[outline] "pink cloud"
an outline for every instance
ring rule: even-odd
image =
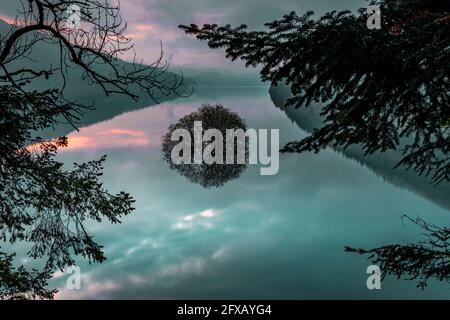
[[[15,22],[15,18],[11,17],[6,15],[0,14],[0,19],[4,21],[9,24],[14,24]]]
[[[71,290],[64,287],[59,289],[59,291],[54,295],[55,300],[83,299],[93,299],[97,298],[100,294],[104,294],[111,291],[115,291],[121,288],[119,284],[115,282],[110,280],[100,281],[95,281],[90,274],[88,274],[82,277],[81,288],[78,290],[75,289]]]
[[[200,217],[201,216],[205,218],[210,218],[216,216],[216,212],[212,209],[207,209],[209,210],[205,210],[200,213]]]
[[[83,149],[106,148],[120,148],[126,146],[146,146],[150,144],[150,138],[146,136],[144,132],[140,131],[123,129],[118,129],[98,130],[96,126],[83,129],[81,132],[74,133],[68,136],[68,147],[60,150],[65,151],[71,151]]]

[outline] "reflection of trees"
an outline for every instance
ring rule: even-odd
[[[202,164],[173,164],[171,157],[172,148],[180,142],[178,141],[171,141],[172,132],[177,129],[185,129],[189,131],[193,139],[194,135],[194,121],[202,121],[203,132],[209,129],[217,129],[223,134],[223,145],[225,150],[226,142],[226,129],[239,129],[246,130],[246,125],[239,115],[220,105],[213,106],[205,104],[196,112],[194,112],[182,118],[176,123],[170,126],[167,133],[162,138],[162,149],[163,159],[169,164],[170,168],[174,170],[191,181],[199,184],[206,188],[223,186],[228,181],[238,178],[246,168],[247,164],[237,164],[237,150],[238,144],[235,142],[234,155],[234,164],[216,164],[207,164],[203,162]],[[203,149],[211,142],[203,141]],[[191,151],[191,160],[194,156],[194,149],[192,146]],[[247,147],[246,154],[248,154]]]
[[[449,128],[444,126],[450,117],[449,71],[450,21],[450,2],[446,0],[433,1],[417,0],[376,0],[381,7],[383,25],[381,30],[368,30],[366,7],[355,14],[348,11],[330,12],[317,19],[312,11],[300,16],[293,11],[280,19],[266,24],[266,30],[250,31],[245,24],[236,26],[211,24],[179,26],[188,34],[208,43],[211,48],[225,48],[227,57],[232,60],[243,59],[247,66],[261,66],[261,78],[274,84],[283,83],[288,85],[293,95],[287,102],[288,106],[304,108],[315,102],[324,104],[322,115],[326,121],[310,135],[298,141],[289,142],[281,151],[291,153],[318,152],[330,146],[347,148],[351,145],[360,145],[366,154],[380,153],[390,150],[402,150],[402,157],[396,165],[429,177],[433,183],[450,182],[450,145]]]
[[[422,242],[403,245],[398,244],[394,245],[388,245],[369,250],[346,247],[346,251],[361,254],[367,254],[369,259],[380,267],[384,276],[390,274],[399,278],[403,276],[411,280],[417,280],[417,286],[423,289],[427,285],[427,281],[432,277],[441,281],[450,281],[450,228],[436,226],[429,223],[420,218],[413,219],[407,216],[403,216],[409,221],[412,222],[422,229],[425,237]]]
[[[180,26],[186,33],[206,42],[212,48],[225,48],[227,57],[233,60],[242,59],[249,66],[261,65],[261,78],[275,85],[282,82],[289,86],[293,95],[288,101],[288,106],[307,107],[314,102],[326,104],[320,113],[325,120],[322,126],[313,130],[312,134],[301,140],[288,143],[281,151],[298,153],[308,151],[318,152],[330,146],[346,148],[352,145],[359,145],[366,154],[382,153],[391,150],[401,150],[402,157],[395,166],[414,170],[419,175],[425,175],[435,184],[450,182],[450,128],[448,124],[450,117],[449,70],[450,46],[450,2],[446,0],[427,1],[423,0],[374,0],[370,3],[380,5],[382,14],[382,28],[378,30],[368,30],[366,8],[362,8],[355,14],[348,11],[328,13],[317,19],[311,11],[299,17],[294,11],[280,19],[266,24],[267,30],[259,31],[249,31],[246,25],[230,26],[213,24]],[[366,251],[358,249],[358,253],[372,253],[371,258],[383,264],[384,272],[415,278],[435,277],[440,280],[449,280],[448,249],[450,245],[450,231],[445,228],[435,228],[425,223],[419,223],[429,237],[427,242],[431,249],[424,247],[420,244],[409,246],[389,246]]]
[[[132,212],[134,199],[127,193],[110,194],[99,180],[105,158],[77,164],[69,168],[55,158],[59,148],[67,146],[67,139],[63,137],[50,141],[44,141],[33,133],[52,128],[62,120],[73,126],[86,109],[91,107],[67,99],[66,88],[75,84],[69,81],[68,73],[77,71],[92,87],[106,95],[114,94],[137,100],[140,94],[145,93],[152,99],[173,92],[179,85],[178,81],[166,82],[164,76],[166,69],[161,56],[150,66],[134,63],[120,63],[117,56],[132,49],[129,39],[124,35],[125,27],[118,8],[112,5],[106,0],[28,0],[22,2],[23,14],[11,28],[9,32],[0,36],[0,235],[3,241],[14,244],[21,241],[30,245],[29,257],[44,262],[43,270],[26,270],[23,266],[15,267],[12,263],[14,254],[0,253],[0,298],[52,298],[54,290],[46,289],[46,283],[54,271],[75,263],[75,256],[85,257],[91,262],[103,262],[106,258],[101,246],[96,242],[85,225],[86,220],[120,222],[121,217]],[[66,9],[74,3],[81,8],[81,25],[76,29],[69,28],[66,23]],[[33,49],[43,47],[57,53],[53,62],[50,54],[35,61]],[[36,62],[32,67],[24,67],[23,63],[30,60]]]

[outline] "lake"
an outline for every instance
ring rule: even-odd
[[[303,137],[307,134],[272,103],[267,87],[205,88],[198,94],[119,115],[107,121],[95,123],[69,135],[69,147],[57,156],[66,163],[87,161],[108,154],[103,179],[106,188],[113,192],[124,190],[134,195],[136,210],[117,225],[90,223],[89,230],[104,247],[108,259],[104,263],[89,265],[86,261],[78,260],[82,275],[82,290],[69,290],[63,286],[68,275],[57,273],[51,283],[61,289],[56,298],[234,299],[449,299],[450,295],[448,283],[431,282],[423,292],[412,282],[389,277],[383,280],[381,290],[368,290],[366,286],[366,268],[372,264],[363,257],[344,252],[344,246],[370,248],[386,244],[414,242],[420,239],[420,230],[411,224],[404,224],[400,218],[403,213],[413,216],[420,216],[437,225],[447,225],[450,211],[413,192],[389,183],[375,172],[358,162],[330,149],[318,154],[281,154],[278,175],[260,176],[258,165],[250,165],[240,178],[226,183],[223,187],[206,189],[189,181],[170,169],[161,157],[161,137],[170,125],[183,116],[197,110],[204,103],[220,103],[238,113],[252,129],[280,129],[280,145]]]

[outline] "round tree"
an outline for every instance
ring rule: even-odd
[[[245,169],[247,165],[248,151],[246,147],[248,139],[244,140],[245,146],[245,160],[243,164],[238,161],[238,149],[242,147],[239,141],[235,139],[232,148],[226,152],[233,151],[233,163],[226,163],[225,158],[225,151],[223,154],[223,160],[221,164],[216,162],[209,164],[204,161],[200,164],[196,164],[193,162],[195,149],[192,144],[189,155],[190,163],[174,163],[172,156],[172,149],[181,142],[175,139],[172,139],[174,131],[178,129],[184,129],[188,131],[193,143],[194,139],[194,122],[201,121],[202,127],[201,136],[209,129],[216,129],[221,132],[220,142],[224,149],[227,144],[226,137],[227,129],[237,130],[240,129],[245,132],[247,128],[245,122],[238,114],[219,104],[215,105],[204,104],[198,111],[189,114],[181,118],[177,123],[170,125],[168,131],[162,138],[162,149],[163,159],[169,164],[170,168],[174,170],[191,181],[199,184],[206,188],[223,186],[228,181],[238,178]],[[213,140],[203,139],[201,151],[203,156],[203,151]],[[212,156],[216,156],[216,150],[212,150]]]

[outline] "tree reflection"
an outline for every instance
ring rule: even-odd
[[[245,140],[246,145],[245,150],[245,162],[238,165],[237,156],[238,143],[235,139],[234,148],[234,164],[225,164],[225,153],[223,154],[224,160],[223,164],[217,163],[208,164],[203,161],[201,164],[187,163],[175,164],[171,156],[174,147],[180,143],[180,140],[172,141],[172,133],[178,129],[186,129],[190,134],[192,143],[194,140],[194,122],[198,121],[202,121],[202,135],[209,129],[218,129],[222,134],[222,144],[225,149],[226,143],[226,129],[241,129],[246,132],[247,127],[245,122],[238,114],[219,104],[215,105],[204,104],[198,111],[187,115],[182,118],[176,123],[169,126],[168,131],[162,138],[162,149],[163,159],[169,164],[170,168],[174,170],[192,182],[199,184],[205,188],[216,187],[221,187],[228,181],[239,178],[247,166],[248,158],[248,139]],[[213,142],[203,139],[202,146],[202,152],[209,143]],[[190,157],[194,160],[194,147],[190,147]],[[216,155],[214,150],[211,155]]]

